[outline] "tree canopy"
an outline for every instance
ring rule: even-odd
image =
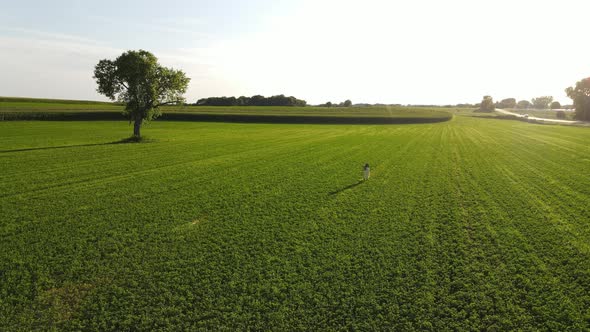
[[[142,123],[157,118],[160,114],[159,107],[164,105],[184,103],[183,95],[186,91],[190,79],[182,71],[164,67],[159,64],[157,59],[152,53],[142,50],[137,51],[127,51],[114,60],[103,59],[95,66],[94,77],[98,85],[97,91],[111,99],[126,104],[124,113],[134,124],[134,136],[139,138]]]
[[[586,78],[576,83],[575,87],[568,87],[566,90],[567,95],[573,100],[574,104],[575,111],[574,118],[578,120],[586,121],[590,121],[590,78]]]
[[[351,107],[352,105],[352,101],[348,99],[343,102],[337,103],[327,102],[323,104],[319,104],[318,106],[323,107]],[[376,104],[372,106],[378,106],[380,105]],[[365,105],[369,106],[369,104],[367,104]]]
[[[515,98],[506,98],[508,99],[503,99],[503,100],[497,103],[496,102],[496,107],[499,108],[503,109],[504,108],[515,108],[517,103]]]
[[[495,105],[492,97],[490,96],[484,96],[482,101],[480,105],[480,109],[478,109],[482,112],[491,112],[495,110]]]
[[[520,109],[527,109],[532,107],[532,103],[530,101],[526,100],[522,100],[517,103],[516,107]]]
[[[550,104],[554,101],[552,96],[542,96],[540,97],[534,98],[531,100],[532,104],[535,109],[548,109]]]
[[[557,101],[555,101],[551,103],[550,108],[553,109],[560,109],[562,107],[560,103]]]
[[[269,97],[265,97],[260,95],[257,95],[250,97],[241,96],[237,98],[235,97],[212,97],[199,99],[195,105],[198,106],[306,106],[307,102],[296,98],[292,96],[288,97],[282,94]]]

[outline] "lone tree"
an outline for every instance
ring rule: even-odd
[[[182,71],[164,67],[159,64],[157,58],[149,52],[142,50],[137,51],[127,51],[114,60],[103,59],[95,66],[94,75],[98,85],[97,91],[113,100],[125,103],[125,109],[124,113],[134,124],[133,138],[141,138],[140,131],[142,123],[157,118],[160,114],[159,106],[174,104],[185,102],[183,96],[190,80]]]
[[[495,110],[495,105],[492,97],[490,96],[484,96],[479,109],[482,112],[491,112]]]
[[[531,101],[535,109],[548,109],[550,104],[554,101],[552,96],[542,96],[537,98],[533,98]]]
[[[559,109],[562,107],[560,103],[557,101],[555,101],[551,103],[550,107],[552,110]]]
[[[574,104],[575,111],[574,118],[577,120],[590,121],[590,77],[582,80],[576,83],[575,87],[569,87],[565,90],[568,96],[573,100]]]

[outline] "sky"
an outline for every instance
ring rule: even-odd
[[[191,82],[186,95],[188,103],[209,96],[293,95],[312,104],[350,100],[354,103],[436,104],[478,103],[487,94],[497,100],[512,97],[518,100],[550,95],[562,103],[571,103],[563,90],[590,75],[590,45],[588,41],[587,18],[590,2],[582,0],[537,1],[527,0],[415,0],[407,1],[365,0],[361,1],[333,0],[262,0],[240,1],[224,0],[112,1],[55,0],[51,1],[0,0],[0,96],[11,96],[95,100],[108,100],[96,92],[93,69],[100,59],[114,59],[126,50],[144,49],[156,55],[162,65],[185,71]]]

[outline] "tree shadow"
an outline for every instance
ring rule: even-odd
[[[362,180],[357,181],[359,182],[354,183],[342,188],[335,191],[329,193],[329,195],[336,195],[342,192],[347,190],[352,189],[364,183],[364,181]]]
[[[57,146],[43,147],[28,148],[8,150],[0,150],[0,153],[23,152],[28,151],[44,150],[61,149],[80,147],[105,146],[104,145],[128,144],[139,143],[146,143],[151,142],[154,140],[144,139],[139,139],[132,137],[127,138],[116,141],[104,143],[86,144]]]

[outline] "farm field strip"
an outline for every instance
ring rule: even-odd
[[[582,330],[590,326],[590,180],[586,174],[590,160],[588,129],[533,125],[519,122],[460,117],[438,124],[380,126],[276,125],[154,122],[145,132],[156,141],[143,144],[90,145],[114,141],[130,128],[121,122],[0,123],[0,150],[87,144],[79,147],[0,153],[0,166],[7,171],[0,176],[0,279],[0,325],[15,328],[48,326],[66,330],[89,329],[111,330],[138,329],[284,329],[507,330]],[[372,164],[372,178],[363,184],[360,169],[365,162]],[[50,143],[31,138],[39,130],[56,138]],[[62,132],[70,125],[75,135]]]
[[[365,107],[311,107],[261,106],[223,107],[199,106],[166,106],[161,108],[162,114],[162,120],[183,121],[195,121],[269,123],[364,123],[368,124],[441,122],[451,120],[454,109],[448,108],[407,107],[395,106]],[[3,101],[0,97],[0,121],[33,120],[89,121],[108,120],[118,120],[122,118],[123,106],[105,103],[94,103],[54,102]]]

